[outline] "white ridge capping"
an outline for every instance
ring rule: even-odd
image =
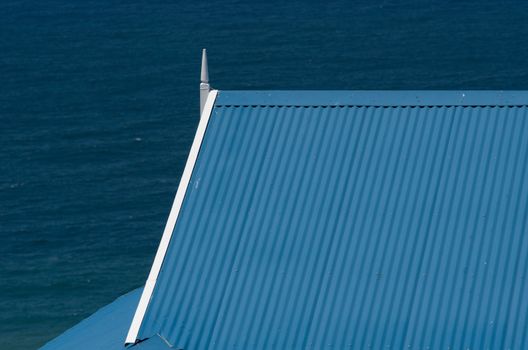
[[[202,114],[182,176],[177,191],[156,255],[137,307],[125,341],[125,345],[135,343],[144,317],[154,289],[159,273],[167,251],[171,238],[191,177],[198,155],[214,105],[218,90],[211,90],[208,95]]]

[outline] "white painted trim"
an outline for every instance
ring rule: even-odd
[[[157,252],[143,291],[124,344],[135,343],[146,311],[149,303],[163,262],[170,242],[171,238],[191,177],[213,108],[218,90],[211,90],[207,98],[206,102],[185,167],[177,191]]]

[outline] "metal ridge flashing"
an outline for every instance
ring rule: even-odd
[[[192,145],[177,191],[159,246],[152,266],[136,310],[125,341],[125,345],[135,343],[145,314],[149,303],[171,239],[172,235],[192,174],[202,143],[218,92],[217,90],[211,90],[208,95]]]
[[[306,90],[290,91],[283,90],[271,91],[233,91],[222,91],[215,102],[218,107],[230,106],[305,107],[333,107],[368,106],[379,107],[436,107],[443,106],[447,107],[456,106],[478,107],[511,106],[528,106],[528,91],[477,90],[469,91],[457,91],[435,90],[415,91],[411,90],[405,91],[369,90],[347,91],[333,91],[329,90],[315,91]]]

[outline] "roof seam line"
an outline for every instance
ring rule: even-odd
[[[436,108],[443,107],[450,108],[454,107],[477,108],[487,107],[494,108],[518,108],[527,107],[528,104],[515,104],[511,105],[489,104],[490,105],[482,104],[473,105],[459,104],[417,104],[393,105],[371,104],[356,104],[334,105],[327,104],[327,105],[322,104],[310,105],[289,104],[271,105],[236,105],[220,104],[214,106],[218,108],[347,108],[354,107],[359,108],[363,107],[384,108]]]

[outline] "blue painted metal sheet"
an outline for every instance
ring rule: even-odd
[[[517,106],[472,106],[444,102],[421,108],[410,106],[375,107],[349,105],[325,108],[331,101],[314,93],[315,107],[296,100],[296,94],[274,97],[288,102],[268,107],[259,94],[221,92],[209,123],[164,263],[139,333],[141,339],[158,333],[177,348],[190,349],[282,349],[319,348],[383,349],[522,349],[528,347],[528,110],[525,99]]]
[[[124,349],[124,340],[141,294],[143,288],[139,288],[117,299],[112,303],[102,308],[88,318],[84,320],[58,337],[49,342],[40,349],[42,350],[93,350],[97,349],[114,350],[120,350]]]
[[[173,349],[166,342],[157,335],[155,335],[137,344],[132,344],[126,347],[126,349],[141,350],[166,350]],[[121,344],[121,350],[125,350],[124,344]],[[101,350],[105,350],[107,349],[103,349]]]
[[[238,91],[220,92],[215,105],[232,106],[256,106],[260,105],[271,106],[525,106],[528,102],[528,91],[433,91],[381,91]]]

